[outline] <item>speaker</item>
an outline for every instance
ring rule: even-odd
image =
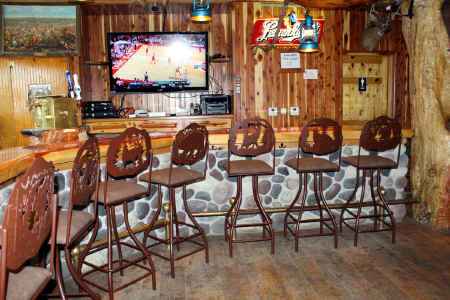
[[[202,115],[217,115],[232,114],[232,98],[230,95],[216,94],[211,94],[207,95],[200,95],[200,103]]]

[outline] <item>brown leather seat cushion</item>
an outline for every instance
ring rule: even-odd
[[[152,177],[149,181],[149,173],[144,174],[139,177],[139,180],[149,182],[151,179],[151,183],[159,184],[172,187],[179,186],[192,183],[197,181],[203,179],[203,174],[199,172],[189,169],[181,167],[177,167],[172,169],[171,182],[169,182],[169,168],[152,171]]]
[[[34,295],[38,295],[45,287],[51,278],[51,272],[45,268],[37,267],[26,267],[17,273],[9,272],[8,281],[7,295],[6,299],[11,300],[15,300],[32,299]]]
[[[73,210],[70,234],[70,244],[76,236],[80,233],[85,231],[94,221],[94,216],[88,212]],[[57,245],[66,245],[66,235],[68,219],[68,211],[60,211],[58,215],[57,241]]]
[[[132,181],[119,180],[113,181],[111,180],[106,183],[108,184],[107,189],[108,194],[107,197],[108,204],[113,205],[117,205],[123,202],[140,198],[146,195],[149,190],[145,187]],[[99,186],[99,203],[105,203],[104,192],[105,182],[101,182]],[[91,199],[94,199],[96,193],[94,193]]]
[[[368,156],[360,156],[359,165],[358,164],[358,156],[354,156],[344,157],[342,158],[344,162],[355,167],[357,167],[365,169],[386,169],[395,168],[396,166],[395,162],[393,160],[383,157],[374,155]]]
[[[293,158],[286,162],[286,165],[300,172],[333,172],[339,170],[339,166],[336,164],[326,159],[315,157],[306,157],[301,159]],[[297,166],[298,163],[298,168]]]
[[[235,160],[230,162],[230,170],[228,170],[228,164],[225,164],[225,168],[227,169],[229,176],[240,176],[263,175],[270,175],[274,173],[272,167],[263,161],[259,160]]]

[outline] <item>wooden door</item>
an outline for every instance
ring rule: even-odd
[[[348,124],[355,123],[364,123],[381,115],[390,115],[389,101],[390,97],[390,89],[389,85],[390,81],[390,56],[369,53],[346,54],[343,59],[343,122]],[[360,91],[359,86],[360,79],[367,81],[366,91]]]

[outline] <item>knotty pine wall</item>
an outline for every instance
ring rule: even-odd
[[[74,70],[78,58],[68,57],[20,57],[4,56],[0,58],[0,149],[28,144],[28,139],[19,133],[24,128],[33,128],[30,111],[28,105],[28,86],[31,84],[39,84],[48,83],[52,84],[52,88],[53,94],[67,94],[66,82],[64,74],[66,70]]]

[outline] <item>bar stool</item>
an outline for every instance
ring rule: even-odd
[[[327,236],[334,235],[334,245],[336,249],[338,245],[337,224],[333,215],[323,195],[323,172],[337,172],[340,170],[342,139],[342,131],[341,127],[336,121],[325,118],[320,118],[308,122],[303,128],[300,136],[297,157],[286,162],[287,165],[295,170],[299,176],[299,190],[294,200],[287,210],[284,220],[284,235],[287,236],[287,232],[291,233],[295,239],[295,251],[298,252],[298,245],[300,237]],[[302,220],[306,199],[308,187],[308,173],[313,175],[314,192],[315,198],[319,212],[319,218]],[[319,233],[315,232],[308,234],[301,234],[300,227],[301,223],[311,223],[319,221],[320,225]],[[319,157],[338,152],[338,163],[321,157]],[[300,152],[312,154],[312,157],[300,157]],[[299,208],[295,205],[299,200],[301,196],[302,200]],[[294,211],[298,211],[298,217],[293,216]],[[328,218],[324,217],[323,210],[327,212]],[[295,224],[295,230],[291,229],[290,224]],[[328,232],[324,232],[324,227],[328,228]],[[327,223],[331,221],[331,225]]]
[[[364,232],[392,231],[392,243],[395,243],[396,226],[394,217],[384,198],[381,188],[381,171],[384,169],[392,169],[397,168],[400,156],[401,142],[401,128],[398,122],[386,116],[382,116],[366,123],[361,133],[357,156],[344,157],[342,161],[356,168],[356,185],[354,190],[341,212],[340,221],[340,229],[342,232],[342,223],[354,231],[354,245],[356,248],[358,241],[358,234]],[[361,214],[364,203],[364,199],[366,183],[366,178],[370,179],[369,183],[370,187],[372,204],[374,210],[373,214],[362,216]],[[356,215],[350,210],[349,205],[355,197],[360,185],[362,189]],[[373,229],[361,231],[359,227],[360,223],[360,219],[374,219]],[[380,153],[398,148],[397,161],[377,155]],[[369,155],[361,155],[361,149],[371,152]],[[345,221],[355,220],[355,224],[352,226]],[[375,196],[375,184],[376,186],[376,192],[379,198],[378,203]],[[386,217],[390,217],[390,223],[385,222]],[[349,213],[350,217],[344,217],[345,212]],[[360,169],[362,172],[362,180],[360,180]],[[374,175],[376,171],[376,184],[374,181]],[[381,209],[381,214],[378,210],[379,206]],[[382,225],[386,226],[384,229]]]
[[[233,257],[233,243],[264,241],[271,240],[271,253],[274,254],[275,238],[272,226],[272,221],[262,205],[258,189],[258,176],[273,175],[275,166],[275,135],[272,126],[266,120],[258,118],[239,121],[230,131],[228,145],[228,161],[226,168],[229,176],[237,177],[237,193],[226,215],[224,224],[225,240],[228,240],[230,257]],[[261,223],[241,224],[237,224],[238,219],[242,202],[242,179],[246,176],[252,176],[252,185],[253,199],[258,209],[257,215],[261,215]],[[237,239],[237,233],[236,229],[243,227],[263,227],[263,234],[262,238],[256,239]],[[272,152],[272,166],[261,160],[255,157]],[[232,155],[247,158],[242,160],[231,160]],[[266,238],[266,232],[270,235]]]
[[[42,267],[24,266],[29,259],[36,257],[49,238],[54,241],[55,234],[57,201],[54,193],[54,168],[52,164],[37,156],[30,168],[17,180],[6,208],[4,221],[0,229],[0,244],[1,248],[0,263],[0,299],[36,299],[51,279],[54,271],[54,248],[55,243],[51,242],[50,266],[51,270]]]
[[[209,262],[208,245],[205,233],[193,216],[188,205],[186,195],[186,185],[205,180],[207,165],[206,159],[208,155],[209,147],[208,132],[205,127],[192,122],[191,124],[176,134],[175,139],[172,145],[171,160],[169,167],[141,175],[139,179],[158,186],[157,206],[157,210],[153,217],[148,230],[144,232],[143,244],[146,245],[149,238],[156,242],[146,247],[150,249],[162,244],[168,245],[169,251],[169,257],[155,251],[151,251],[152,254],[170,262],[172,279],[175,277],[174,261],[184,258],[200,251],[205,250],[205,259],[207,264]],[[168,234],[168,238],[161,238],[151,233],[161,212],[162,204],[162,199],[161,186],[167,187],[169,191],[168,208],[168,225],[167,223]],[[182,187],[182,198],[185,212],[192,224],[189,224],[178,219],[176,206],[175,191],[177,187]],[[190,252],[175,257],[174,248],[174,244],[180,252],[180,244],[184,242],[190,242],[198,247]],[[203,173],[186,167],[205,159]],[[180,225],[193,229],[195,233],[182,237],[180,234]],[[201,241],[194,240],[200,236]],[[173,231],[175,225],[175,236]]]
[[[111,140],[107,153],[105,181],[99,184],[98,192],[94,193],[93,200],[98,193],[98,202],[104,206],[106,214],[107,238],[107,245],[89,246],[83,257],[107,248],[107,264],[99,266],[84,260],[83,263],[94,269],[84,273],[82,279],[98,289],[108,292],[109,298],[113,299],[114,292],[118,291],[148,276],[152,275],[152,288],[156,290],[155,270],[153,262],[149,252],[137,238],[129,224],[128,213],[128,204],[132,201],[148,196],[150,192],[150,185],[146,188],[136,182],[137,175],[148,169],[150,173],[153,159],[150,137],[146,131],[131,127]],[[133,265],[137,266],[147,272],[115,289],[113,285],[113,274],[119,271],[122,276],[124,269]],[[134,244],[122,240],[118,233],[115,210],[117,206],[122,206],[124,222],[127,232]],[[93,271],[107,273],[108,279],[107,288],[87,278]],[[132,259],[123,259],[121,246],[125,246],[138,251],[143,255]],[[115,243],[118,254],[118,259],[113,261],[113,243]],[[118,263],[118,267],[113,265]]]
[[[86,257],[88,251],[91,247],[96,238],[96,233],[98,229],[98,190],[99,178],[100,156],[96,137],[90,137],[79,149],[75,158],[71,174],[71,185],[68,209],[59,211],[57,224],[55,261],[56,269],[56,280],[61,298],[87,296],[82,294],[67,295],[64,290],[63,276],[60,270],[61,261],[60,250],[64,251],[69,272],[74,280],[87,295],[93,299],[100,299],[100,296],[92,291],[83,280],[81,272],[82,264]],[[77,268],[73,264],[74,258],[71,251],[92,231],[93,233],[83,251],[79,254]],[[94,214],[80,210],[86,207],[90,204],[90,200],[94,195]]]

